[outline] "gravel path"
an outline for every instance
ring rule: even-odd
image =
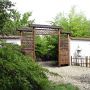
[[[58,67],[53,67],[45,66],[45,68],[46,68],[50,71],[58,74],[61,76],[56,76],[48,75],[49,80],[50,80],[56,83],[72,83],[72,84],[77,86],[81,89],[79,90],[90,90],[90,68],[83,67],[77,66],[72,66]]]

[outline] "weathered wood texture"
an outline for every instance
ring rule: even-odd
[[[21,45],[23,53],[25,53],[26,55],[30,55],[33,59],[35,57],[34,52],[34,32],[32,31],[30,32],[22,32]]]
[[[36,35],[58,35],[58,30],[56,28],[55,30],[51,29],[36,29],[35,32]]]
[[[60,41],[59,48],[59,61],[58,59],[59,63],[59,66],[64,65],[69,65],[69,45],[68,34],[60,34],[60,39],[59,43]]]

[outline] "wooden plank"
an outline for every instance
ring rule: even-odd
[[[64,37],[61,33],[60,46],[60,51],[59,49],[60,53],[60,64],[62,65],[69,64],[69,50],[68,39],[68,35],[65,35],[64,33]]]
[[[58,66],[60,66],[60,29],[58,32]]]

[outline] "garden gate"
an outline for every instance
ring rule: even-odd
[[[30,25],[29,26],[29,27],[22,28],[17,31],[20,31],[21,39],[21,44],[22,50],[25,54],[29,55],[35,59],[35,35],[58,35],[58,64],[59,66],[63,65],[67,65],[65,64],[69,65],[69,34],[71,34],[67,32],[63,32],[63,28],[62,28],[58,26],[45,25],[34,24]]]

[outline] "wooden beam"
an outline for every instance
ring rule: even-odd
[[[35,24],[30,24],[29,27],[38,28],[43,28],[56,29],[63,29],[59,26],[53,25],[47,25]]]

